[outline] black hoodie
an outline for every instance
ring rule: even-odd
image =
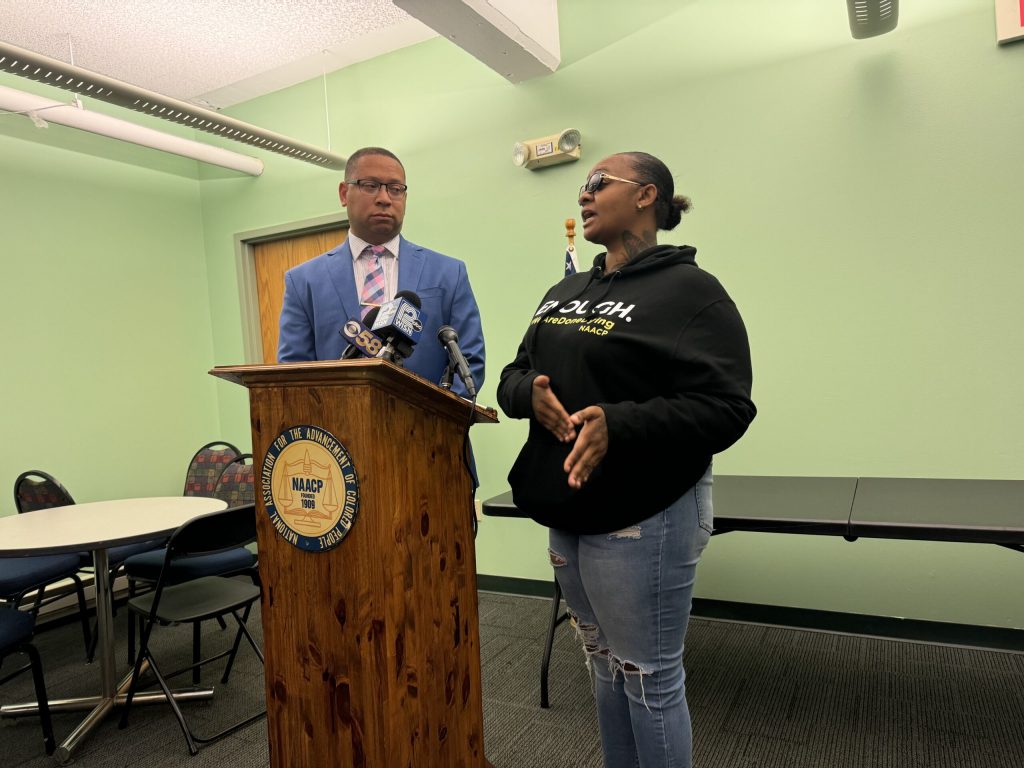
[[[529,437],[508,477],[516,506],[546,526],[583,534],[611,532],[639,522],[668,507],[694,485],[707,469],[712,455],[726,449],[741,437],[757,412],[750,398],[752,377],[747,334],[737,309],[719,281],[695,265],[695,248],[667,246],[648,248],[611,275],[603,274],[604,254],[598,256],[591,271],[570,275],[549,290],[535,313],[514,360],[502,372],[498,392],[499,405],[510,418],[530,418]],[[532,383],[541,373],[550,376],[552,390],[569,414],[594,404],[604,409],[609,435],[608,452],[581,490],[572,490],[562,466],[573,445],[561,443],[532,416]]]

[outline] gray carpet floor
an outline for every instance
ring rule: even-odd
[[[696,768],[1021,768],[1024,764],[1024,655],[693,618],[686,649],[688,697],[694,721]],[[495,768],[601,768],[601,756],[589,680],[570,628],[559,627],[551,667],[551,709],[539,708],[539,668],[549,601],[490,593],[480,593],[480,620],[486,751]],[[266,729],[262,721],[189,757],[179,729],[166,705],[136,708],[127,731],[119,731],[111,717],[84,744],[74,763],[82,768],[267,766]],[[262,671],[251,650],[243,647],[229,686],[218,686],[213,702],[188,704],[186,713],[198,730],[208,732],[262,707]],[[94,693],[98,669],[83,664],[80,628],[72,624],[42,631],[37,638],[52,698]],[[0,720],[0,767],[41,768],[55,764],[43,755],[38,724],[34,719]],[[191,643],[187,627],[162,630],[156,652],[165,669],[185,660]],[[33,698],[27,673],[0,688],[0,704]],[[53,717],[58,741],[79,721],[80,714],[60,714]],[[231,640],[212,623],[204,635],[205,648],[214,649]],[[116,619],[120,659],[124,659],[125,617],[123,610]],[[4,661],[4,673],[20,659]]]

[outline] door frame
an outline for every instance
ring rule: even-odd
[[[348,228],[349,221],[344,210],[309,219],[266,227],[234,234],[234,243],[237,281],[238,286],[244,361],[255,364],[264,363],[262,345],[256,278],[254,245],[261,243],[343,227]]]

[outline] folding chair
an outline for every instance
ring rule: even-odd
[[[227,576],[246,574],[258,585],[258,574],[255,557],[251,551],[243,546],[226,551],[178,561],[172,565],[167,584],[177,584],[206,576]],[[255,470],[251,462],[252,454],[239,454],[223,468],[211,495],[226,502],[229,507],[255,504]],[[158,549],[133,556],[126,561],[125,568],[130,584],[130,594],[135,595],[137,582],[156,583],[165,562],[165,549]],[[201,638],[200,625],[196,623],[193,629],[193,661],[198,662],[201,656]],[[130,664],[135,662],[135,622],[130,620],[128,643]],[[200,667],[193,668],[192,682],[197,685],[201,682]],[[222,629],[226,629],[226,624],[218,617]],[[233,660],[233,656],[228,663],[228,670]]]
[[[187,467],[183,495],[213,497],[220,477],[227,465],[241,454],[234,445],[224,441],[214,441],[204,445],[193,454]],[[128,578],[130,595],[135,596],[140,581],[145,582],[155,582],[164,558],[166,541],[161,541],[147,551],[143,551],[125,560],[125,572]],[[128,657],[129,665],[135,662],[135,628],[134,621],[129,621]],[[227,627],[221,622],[223,628]]]
[[[260,586],[224,576],[207,576],[181,583],[173,583],[171,576],[176,563],[235,549],[256,539],[255,504],[248,504],[198,517],[180,526],[169,540],[163,567],[153,592],[131,598],[127,605],[133,613],[146,618],[141,641],[119,726],[126,727],[133,699],[138,690],[143,663],[147,661],[158,685],[165,695],[186,738],[190,754],[196,755],[199,744],[215,741],[255,721],[265,714],[265,709],[212,736],[200,737],[192,732],[167,683],[168,679],[228,655],[233,659],[243,635],[263,663],[263,654],[245,625],[253,604],[260,596]],[[151,635],[156,626],[198,622],[228,615],[234,618],[238,627],[231,650],[199,661],[167,675],[162,674],[149,646]],[[221,679],[227,684],[230,662]]]
[[[9,655],[18,652],[23,653],[29,658],[29,666],[20,668],[0,679],[0,684],[5,683],[28,669],[32,672],[43,733],[44,747],[47,755],[52,755],[56,749],[41,662],[38,652],[30,642],[34,627],[34,615],[12,608],[0,608],[0,662]]]

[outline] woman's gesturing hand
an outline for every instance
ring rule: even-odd
[[[608,431],[604,410],[598,406],[590,406],[572,414],[569,418],[571,423],[579,428],[579,435],[575,445],[564,463],[564,471],[568,473],[568,484],[575,489],[579,489],[586,483],[593,471],[603,459],[608,449]]]
[[[547,429],[561,442],[571,442],[576,436],[576,430],[568,414],[551,388],[549,376],[539,375],[534,380],[532,386],[532,404],[534,415],[540,424]]]

